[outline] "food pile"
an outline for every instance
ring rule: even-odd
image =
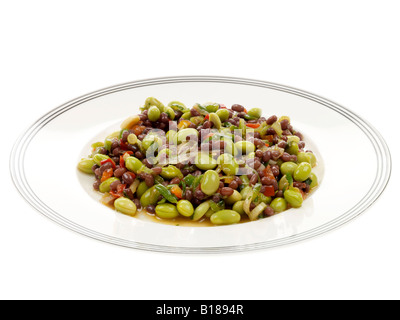
[[[312,169],[318,164],[314,152],[307,150],[302,134],[293,128],[289,117],[263,116],[261,108],[248,108],[236,103],[229,108],[219,103],[194,104],[190,109],[177,100],[165,105],[155,98],[149,96],[141,108],[141,113],[130,117],[123,121],[119,130],[106,137],[104,141],[92,143],[92,154],[78,162],[78,170],[95,176],[93,188],[103,194],[102,202],[125,214],[133,216],[140,210],[148,214],[158,217],[159,221],[184,218],[199,221],[209,220],[213,225],[223,225],[262,219],[292,208],[299,208],[307,196],[318,184],[318,179]]]

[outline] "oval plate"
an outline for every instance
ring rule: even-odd
[[[15,144],[11,154],[10,168],[13,181],[20,194],[33,208],[61,225],[86,236],[117,245],[139,249],[166,252],[189,253],[214,253],[242,251],[280,246],[311,238],[337,228],[362,213],[376,201],[387,185],[391,171],[390,153],[384,140],[370,124],[349,110],[333,102],[302,90],[269,82],[239,78],[204,76],[184,76],[141,80],[110,87],[82,96],[56,108],[39,119],[21,135]],[[105,134],[119,129],[119,125],[127,116],[139,113],[139,108],[148,96],[153,96],[163,102],[178,100],[189,106],[197,102],[215,101],[229,106],[235,103],[250,107],[261,107],[265,117],[273,114],[289,116],[295,128],[303,133],[309,149],[318,151],[321,185],[304,203],[302,208],[289,210],[266,219],[236,225],[212,227],[200,227],[167,225],[125,216],[101,204],[92,189],[92,178],[79,173],[76,168],[77,161],[89,153],[89,145],[98,139],[103,140]],[[43,160],[41,150],[46,150],[47,154]],[[46,171],[42,162],[46,160]]]

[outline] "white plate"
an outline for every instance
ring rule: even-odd
[[[263,81],[237,78],[198,76],[160,78],[131,82],[107,88],[85,95],[58,107],[42,117],[23,133],[14,146],[11,156],[11,174],[16,187],[26,201],[43,214],[61,225],[87,236],[110,243],[133,248],[157,251],[189,253],[231,252],[279,246],[314,237],[336,228],[364,212],[382,193],[390,177],[391,161],[388,148],[382,137],[372,126],[349,110],[333,102],[302,90]],[[292,125],[304,134],[308,148],[316,152],[320,163],[317,168],[321,182],[320,186],[304,203],[302,208],[288,210],[272,217],[252,222],[227,226],[199,227],[166,225],[123,215],[99,203],[97,195],[92,189],[92,179],[76,170],[77,161],[88,154],[90,144],[105,135],[119,129],[119,124],[128,116],[139,112],[139,108],[148,96],[153,96],[164,102],[179,100],[190,106],[197,102],[215,101],[229,106],[236,103],[249,107],[261,107],[265,116],[274,114],[290,116]]]

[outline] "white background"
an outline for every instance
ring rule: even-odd
[[[2,167],[0,237],[0,299],[396,299],[400,298],[400,234],[399,189],[397,185],[399,153],[398,140],[400,65],[399,33],[400,25],[398,1],[207,1],[74,1],[2,1],[0,7],[1,57],[0,61],[1,133]],[[319,237],[296,244],[273,249],[243,253],[212,255],[187,255],[154,253],[119,247],[88,238],[61,227],[32,209],[20,196],[11,182],[8,166],[9,153],[18,135],[44,113],[78,96],[112,85],[140,79],[175,75],[217,75],[253,78],[292,86],[318,94],[349,108],[373,124],[386,140],[392,152],[393,168],[391,181],[380,199],[366,212],[346,225]],[[63,167],[56,173],[45,172],[45,161],[55,161],[59,155],[52,155],[50,149],[39,155],[43,157],[43,174],[54,174],[55,180],[51,188],[62,182]],[[346,165],[346,154],[338,165]],[[369,161],[360,153],[358,161]],[[340,141],[331,148],[341,149]],[[340,201],[332,192],[332,201]],[[347,177],[342,177],[345,189]]]

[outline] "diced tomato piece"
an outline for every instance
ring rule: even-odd
[[[111,168],[107,169],[103,172],[101,179],[101,182],[103,182],[108,179],[112,177],[113,175],[113,169]]]
[[[275,191],[273,185],[268,185],[263,187],[265,188],[264,195],[270,197],[271,197],[275,195]]]

